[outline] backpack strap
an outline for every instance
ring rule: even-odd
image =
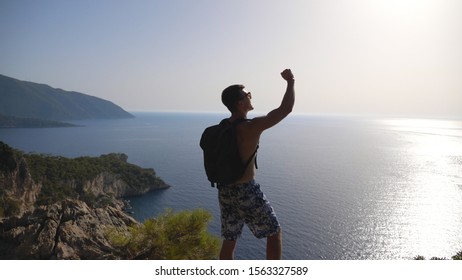
[[[247,169],[247,168],[251,162],[254,157],[255,157],[255,168],[258,169],[257,160],[257,153],[259,146],[258,144],[255,150],[251,156],[248,160],[245,165],[245,169]]]
[[[257,152],[259,148],[259,144],[257,144],[256,149],[253,155],[252,156],[252,157],[255,156],[255,168],[258,169],[257,158]]]

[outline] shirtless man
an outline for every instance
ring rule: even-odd
[[[219,194],[219,200],[221,212],[222,234],[224,238],[220,254],[220,259],[233,259],[237,239],[241,234],[244,222],[257,238],[267,238],[267,247],[266,251],[267,259],[281,259],[282,251],[282,235],[279,223],[273,209],[255,181],[255,156],[240,180],[233,184],[224,186],[218,184]],[[245,162],[253,155],[258,145],[261,134],[267,129],[277,124],[292,111],[295,99],[294,88],[294,77],[290,69],[286,69],[281,74],[282,78],[287,81],[287,87],[280,106],[266,115],[243,122],[237,126],[237,136],[241,157]],[[253,109],[251,101],[251,93],[244,90],[244,85],[234,85],[225,89],[222,94],[222,101],[231,113],[230,122],[242,118],[247,118],[247,113]]]

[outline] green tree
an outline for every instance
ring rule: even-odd
[[[456,255],[452,256],[452,259],[455,260],[462,260],[462,251],[459,251]]]
[[[192,211],[184,211],[176,213],[170,210],[156,218],[146,220],[142,225],[136,225],[131,227],[128,234],[122,234],[114,230],[108,231],[109,239],[113,246],[117,248],[129,259],[159,259],[170,260],[187,259],[191,260],[206,259],[217,259],[219,251],[220,243],[219,238],[212,235],[207,231],[207,226],[213,216],[207,211],[203,209],[197,209]]]

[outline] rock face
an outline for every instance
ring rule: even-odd
[[[26,155],[0,142],[0,259],[118,259],[126,256],[110,245],[108,238],[109,231],[127,232],[130,225],[139,224],[123,211],[125,204],[119,198],[129,195],[139,195],[154,189],[170,187],[156,176],[153,169],[144,169],[126,162],[127,158],[124,154],[106,155],[96,158],[71,159],[36,155]]]
[[[21,209],[27,210],[31,210],[33,205],[35,202],[40,191],[42,186],[41,183],[35,183],[32,179],[26,163],[22,157],[16,165],[12,172],[5,177],[6,181],[5,187],[9,185],[11,187],[5,190],[12,192],[10,194],[11,197],[16,197],[21,205]]]
[[[0,141],[0,217],[7,217],[13,215],[20,215],[27,211],[33,210],[39,199],[41,204],[48,204],[63,198],[81,199],[91,206],[103,206],[100,201],[111,201],[110,205],[122,203],[116,199],[128,196],[142,195],[152,190],[166,188],[170,186],[157,177],[153,169],[140,167],[127,162],[127,156],[123,154],[108,154],[95,158],[85,157],[73,159],[59,157],[36,155],[27,155],[8,146]]]
[[[86,203],[76,200],[65,200],[52,205],[38,207],[31,213],[27,213],[21,217],[11,217],[0,221],[0,230],[1,234],[0,245],[0,259],[118,259],[120,255],[116,249],[112,247],[107,237],[109,229],[126,232],[129,225],[138,224],[135,220],[120,210],[112,207],[100,208],[90,208]]]
[[[0,141],[0,192],[4,204],[2,208],[3,212],[0,216],[12,214],[20,214],[25,211],[29,211],[33,209],[33,206],[41,190],[42,184],[34,182],[29,171],[26,161],[15,151]]]
[[[162,181],[155,178],[155,175],[147,176],[151,178],[148,178],[150,182],[141,184],[135,187],[129,184],[125,181],[119,176],[110,172],[101,172],[92,179],[85,182],[83,189],[84,192],[90,192],[96,196],[103,195],[107,195],[112,196],[116,198],[121,198],[129,196],[136,196],[145,194],[152,190],[169,188],[169,185]]]

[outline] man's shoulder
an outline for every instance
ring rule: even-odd
[[[261,126],[262,121],[262,117],[254,117],[256,118],[247,119],[240,124],[239,127],[240,129],[248,131],[257,132],[261,133],[264,129],[262,129],[262,124]]]
[[[269,121],[270,119],[268,115],[261,115],[263,116],[258,116],[254,118],[248,120],[254,125],[260,125],[264,123]]]

